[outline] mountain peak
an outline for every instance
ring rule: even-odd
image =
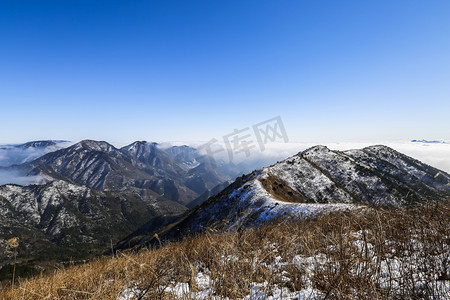
[[[321,145],[318,145],[311,147],[307,149],[300,153],[303,155],[304,154],[323,153],[326,153],[332,151],[327,146]]]
[[[80,148],[80,147],[87,150],[91,150],[103,152],[108,152],[114,149],[115,149],[115,147],[108,143],[104,141],[86,140],[82,140],[82,141],[74,145],[76,148]]]
[[[153,155],[157,150],[157,148],[158,144],[153,142],[141,141],[137,141],[121,148],[119,149],[122,151],[131,155],[139,160],[143,160],[145,161],[147,157],[148,155]],[[144,160],[143,157],[144,156],[146,157]]]
[[[385,145],[380,144],[378,145],[374,145],[363,148],[363,150],[367,150],[382,151],[397,152],[394,149]]]

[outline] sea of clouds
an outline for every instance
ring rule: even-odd
[[[61,141],[53,145],[45,147],[20,147],[20,145],[0,145],[0,185],[7,184],[16,184],[20,185],[39,184],[43,183],[47,180],[41,176],[30,176],[21,169],[16,167],[11,168],[11,166],[18,165],[29,162],[46,154],[66,147],[70,145],[70,142]]]

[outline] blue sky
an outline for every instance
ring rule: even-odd
[[[87,138],[127,143],[136,140],[165,141],[205,141],[280,115],[290,139],[297,142],[406,140],[417,138],[450,140],[450,1],[159,1],[96,1],[70,0],[40,1],[0,0],[0,76],[1,126],[0,143],[11,143],[42,139],[62,139],[75,141]]]

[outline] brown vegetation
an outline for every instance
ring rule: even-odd
[[[359,211],[336,212],[315,220],[303,221],[277,222],[255,229],[226,233],[217,232],[212,230],[196,236],[186,238],[182,241],[139,253],[118,253],[115,258],[102,258],[92,262],[55,271],[53,274],[18,281],[13,289],[9,287],[0,292],[0,299],[119,299],[124,290],[133,290],[135,299],[175,299],[169,289],[179,283],[188,283],[191,293],[202,289],[197,285],[196,277],[200,273],[209,275],[210,281],[209,287],[215,296],[237,299],[248,295],[252,284],[266,282],[265,291],[269,296],[274,289],[283,287],[292,292],[301,290],[309,286],[320,292],[323,298],[332,299],[444,299],[450,297],[449,291],[450,251],[450,201],[446,200],[421,205],[413,208],[392,210],[375,208]],[[192,293],[182,299],[190,299]]]
[[[291,188],[284,182],[280,179],[270,174],[266,177],[268,178],[263,178],[259,179],[263,186],[265,190],[269,192],[274,198],[280,201],[288,202],[293,203],[305,203],[309,202],[304,196],[300,194],[296,191]]]

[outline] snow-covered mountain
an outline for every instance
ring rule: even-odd
[[[179,214],[187,210],[184,206],[169,200],[162,200],[155,192],[129,189],[128,193],[108,191],[100,191],[59,180],[43,185],[31,185],[23,187],[16,185],[6,185],[0,186],[0,244],[13,236],[18,236],[23,246],[20,250],[22,259],[32,259],[39,255],[49,255],[47,247],[52,248],[52,252],[61,254],[63,250],[72,249],[72,252],[83,249],[87,252],[99,249],[103,251],[111,241],[121,238],[136,229],[150,219],[157,216]],[[7,258],[3,253],[0,257],[0,262]],[[59,252],[55,249],[59,246]]]
[[[239,173],[231,171],[226,165],[219,165],[213,166],[208,158],[200,155],[196,149],[188,146],[175,146],[165,149],[160,149],[156,143],[136,142],[128,146],[121,148],[121,150],[127,152],[134,159],[142,163],[139,167],[152,175],[159,173],[164,180],[158,182],[150,181],[146,181],[144,185],[153,189],[163,190],[165,186],[173,185],[181,191],[177,194],[190,194],[194,192],[195,197],[188,200],[194,200],[202,194],[216,187],[217,185],[234,178]],[[182,203],[188,205],[190,202]]]
[[[128,236],[127,244],[137,244],[149,241],[155,232],[159,232],[159,237],[172,238],[185,234],[199,232],[209,227],[222,228],[229,230],[254,226],[279,218],[297,217],[306,218],[335,210],[350,209],[361,209],[366,205],[376,205],[397,207],[450,196],[450,175],[385,146],[372,146],[358,150],[334,151],[322,146],[315,146],[285,160],[239,178],[221,192],[169,226],[170,229],[159,228],[152,230],[147,226],[148,235],[142,234],[142,229],[139,234]],[[125,245],[125,240],[119,245]]]
[[[41,181],[65,180],[75,184],[99,190],[118,191],[123,191],[130,187],[152,190],[163,198],[177,202],[183,205],[187,205],[198,198],[203,193],[228,180],[232,179],[233,174],[222,168],[218,167],[213,168],[207,159],[202,160],[200,155],[193,156],[196,150],[189,147],[178,147],[177,152],[174,152],[174,146],[166,151],[158,148],[157,143],[136,142],[119,149],[106,142],[100,141],[85,140],[68,147],[45,155],[25,164],[10,167],[6,171],[19,173],[23,176],[33,176],[41,178]],[[192,156],[191,160],[183,159]]]

